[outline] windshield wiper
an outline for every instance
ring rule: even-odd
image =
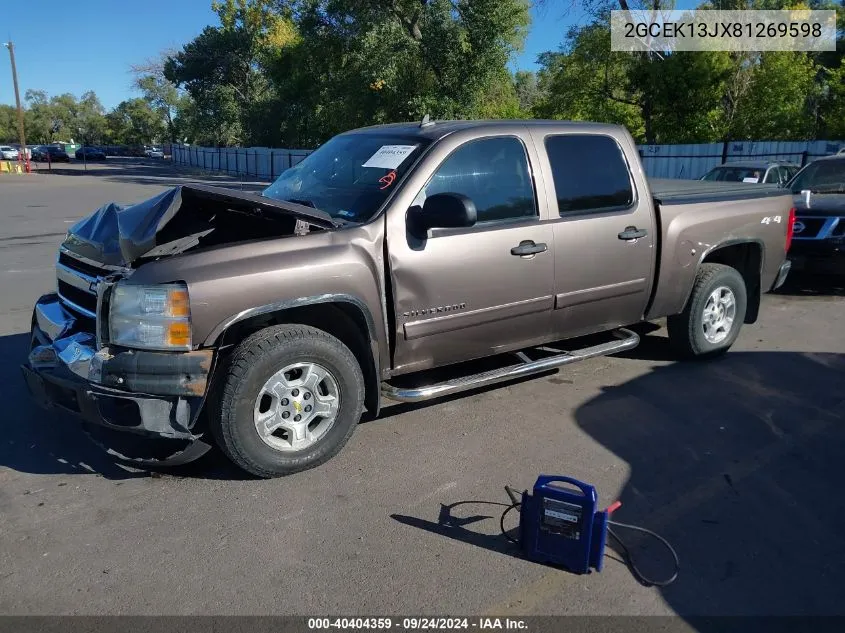
[[[320,211],[330,217],[335,227],[340,227],[349,224],[350,222],[335,217],[321,209],[318,209],[313,201],[308,199],[289,198],[284,201],[309,207]]]
[[[313,201],[306,199],[288,198],[286,201],[301,205],[306,206],[313,208],[317,208]]]

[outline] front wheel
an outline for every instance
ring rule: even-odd
[[[353,353],[338,339],[321,330],[302,325],[282,325],[264,329],[245,339],[234,351],[219,393],[219,404],[210,419],[211,430],[220,448],[239,467],[257,476],[267,478],[291,474],[318,466],[338,453],[348,440],[359,422],[364,407],[364,378],[359,364]]]
[[[667,321],[670,343],[678,355],[683,358],[709,358],[725,353],[735,342],[745,318],[747,303],[747,292],[744,279],[736,269],[722,264],[706,263],[699,268],[691,295],[683,312],[669,317]]]

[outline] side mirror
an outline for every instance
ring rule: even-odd
[[[466,228],[475,225],[477,218],[477,211],[475,205],[470,198],[462,194],[452,193],[442,193],[427,197],[422,208],[416,206],[409,210],[408,220],[414,231],[424,235],[428,229],[437,228]]]

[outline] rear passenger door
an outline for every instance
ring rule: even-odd
[[[628,152],[636,152],[636,147],[625,139],[598,132],[549,133],[540,128],[534,131],[536,144],[540,154],[555,244],[555,297],[553,315],[553,329],[559,338],[582,335],[638,322],[642,319],[651,289],[654,272],[656,231],[652,202],[645,191],[638,191],[620,142]]]

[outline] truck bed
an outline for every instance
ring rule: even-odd
[[[649,184],[653,198],[662,206],[681,204],[762,198],[791,195],[790,191],[773,184],[764,184],[733,182],[719,182],[683,179],[648,179]]]

